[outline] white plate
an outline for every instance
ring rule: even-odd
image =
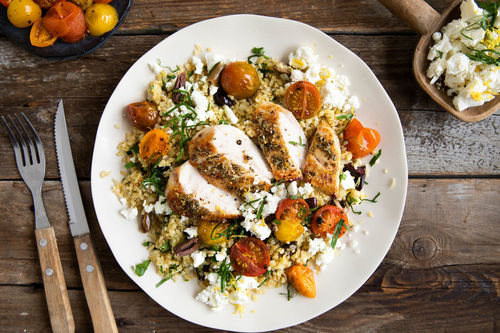
[[[277,329],[301,323],[328,311],[346,299],[364,284],[380,263],[389,249],[398,229],[404,206],[407,187],[407,167],[403,133],[397,113],[391,101],[379,82],[366,64],[353,53],[319,30],[299,22],[282,19],[251,15],[234,15],[204,21],[185,28],[162,41],[139,59],[126,73],[112,95],[102,115],[97,133],[92,163],[91,182],[93,199],[98,219],[104,235],[118,263],[134,282],[164,308],[180,317],[197,324],[220,329],[249,332]],[[376,128],[382,135],[380,147],[383,152],[379,162],[370,170],[366,192],[370,197],[380,191],[381,195],[377,204],[365,203],[360,206],[364,214],[348,216],[354,223],[362,221],[359,232],[352,233],[352,238],[359,241],[360,254],[355,254],[353,249],[348,247],[338,255],[325,271],[316,275],[317,295],[314,300],[298,296],[289,301],[279,292],[286,292],[286,288],[266,289],[264,294],[259,296],[258,300],[247,305],[244,316],[235,315],[233,305],[220,312],[215,312],[193,298],[201,288],[196,281],[168,281],[158,288],[154,286],[161,278],[151,266],[143,277],[137,277],[131,267],[146,259],[149,252],[141,245],[147,236],[138,230],[138,223],[125,220],[119,213],[121,205],[111,190],[112,178],[121,179],[123,164],[116,155],[116,147],[130,127],[124,115],[124,109],[127,104],[144,99],[146,89],[155,76],[147,65],[161,59],[163,63],[172,66],[184,63],[192,54],[195,43],[231,58],[247,59],[252,47],[265,47],[266,54],[285,60],[287,54],[301,46],[310,45],[319,56],[319,63],[331,65],[340,73],[348,75],[351,82],[351,93],[359,97],[361,102],[358,117],[365,126]],[[100,178],[100,171],[111,171],[111,176]],[[396,186],[389,188],[393,177]],[[368,210],[374,214],[372,218],[367,216]]]

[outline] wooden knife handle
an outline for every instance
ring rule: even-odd
[[[65,281],[57,244],[53,227],[49,227],[35,230],[37,245],[42,273],[45,292],[50,318],[52,329],[54,333],[65,332],[75,332],[75,325]]]
[[[96,256],[93,244],[89,234],[85,234],[80,236],[74,237],[74,241],[79,267],[85,294],[92,320],[95,333],[105,333],[118,332],[115,319],[113,313],[102,273],[100,264]]]
[[[415,31],[422,35],[424,35],[430,32],[431,28],[437,21],[441,15],[423,0],[378,0],[382,4],[400,19],[410,26]]]

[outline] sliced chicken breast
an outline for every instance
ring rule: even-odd
[[[302,178],[302,174],[301,170],[304,167],[307,150],[307,139],[301,126],[291,112],[278,105],[271,103],[262,103],[255,111],[254,115],[258,130],[257,141],[272,169],[274,177],[278,180],[297,180]]]
[[[249,137],[242,131],[234,126],[226,125],[215,125],[204,128],[193,137],[189,144],[189,150],[190,160],[200,171],[209,182],[217,186],[224,188],[233,193],[241,194],[248,191],[252,192],[269,189],[271,185],[272,175],[268,165],[261,152]]]
[[[338,196],[339,186],[339,178],[341,170],[340,159],[341,161],[341,151],[338,137],[334,129],[323,119],[319,125],[314,136],[307,155],[304,171],[304,180],[319,188],[324,192],[330,195]]]
[[[241,204],[240,199],[227,191],[210,184],[207,181],[190,161],[188,161],[175,169],[170,176],[166,188],[166,195],[167,201],[172,209],[179,214],[190,217],[197,217],[208,220],[216,220],[234,218],[241,216],[239,209]]]

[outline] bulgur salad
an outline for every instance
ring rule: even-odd
[[[197,46],[188,62],[173,67],[163,66],[161,61],[149,65],[157,77],[147,88],[145,100],[130,104],[124,110],[132,128],[117,148],[127,170],[113,188],[123,205],[120,213],[129,220],[138,220],[140,229],[150,237],[143,245],[149,249],[149,258],[133,267],[136,274],[142,276],[151,263],[162,277],[156,287],[171,279],[198,280],[201,287],[195,298],[217,311],[229,304],[235,305],[238,311],[266,287],[284,287],[283,297],[290,299],[297,294],[312,298],[316,295],[315,274],[320,274],[341,250],[348,246],[358,253],[356,241],[342,236],[359,230],[359,226],[349,221],[349,216],[360,213],[357,206],[365,202],[376,203],[380,193],[369,199],[363,192],[368,171],[381,156],[381,150],[376,150],[381,138],[375,129],[365,127],[355,116],[361,101],[349,93],[349,78],[337,73],[332,67],[320,64],[311,47],[301,46],[283,62],[268,55],[262,47],[250,48],[248,59],[230,59],[211,50]]]

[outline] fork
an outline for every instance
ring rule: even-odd
[[[56,240],[54,230],[49,222],[42,199],[41,191],[45,173],[45,155],[42,143],[37,133],[26,116],[21,112],[22,117],[28,126],[31,136],[18,115],[14,114],[14,119],[8,114],[7,119],[1,115],[2,121],[7,130],[14,151],[17,167],[22,178],[31,192],[34,204],[35,218],[35,232],[46,298],[53,332],[74,332],[75,328],[74,319],[72,313]]]

